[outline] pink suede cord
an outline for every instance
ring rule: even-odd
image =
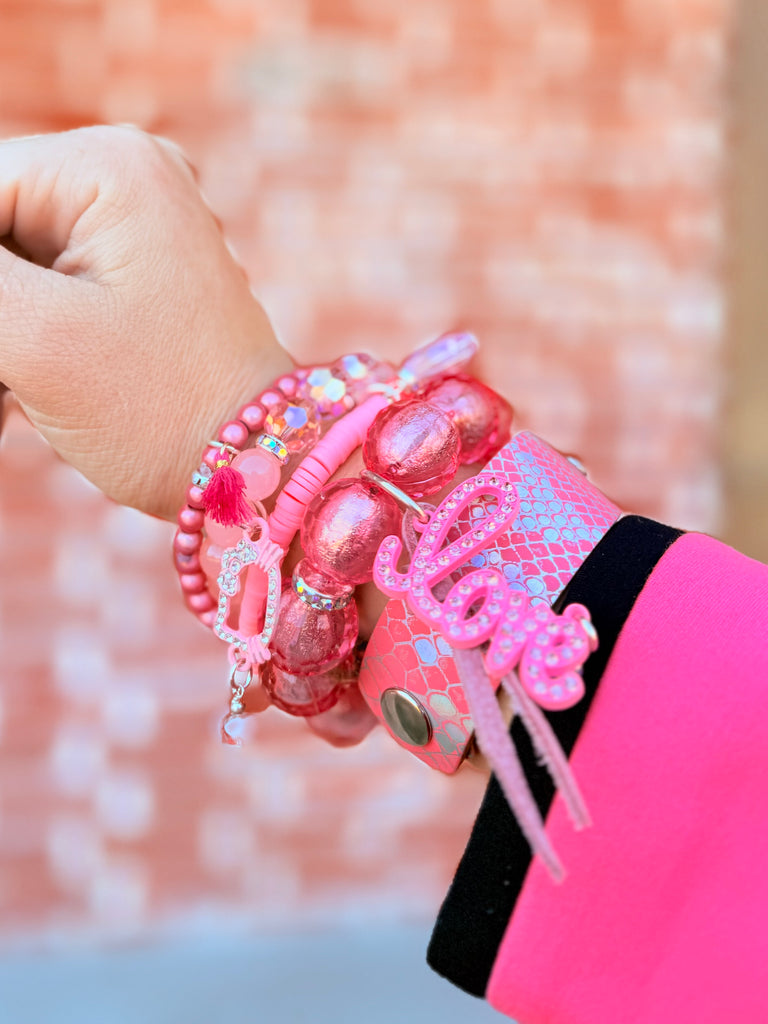
[[[486,995],[493,1006],[524,1024],[764,1024],[768,1017],[768,705],[768,568],[705,536],[688,534],[676,541],[659,562],[623,628],[570,761],[593,817],[593,828],[576,834],[568,822],[563,800],[556,798],[546,829],[568,869],[564,884],[555,887],[541,864],[533,861],[497,956]]]

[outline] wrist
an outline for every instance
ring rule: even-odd
[[[222,425],[235,419],[238,411],[256,394],[271,386],[275,380],[292,372],[294,365],[292,358],[277,342],[267,322],[266,327],[270,336],[267,344],[252,344],[236,356],[217,359],[200,368],[191,391],[187,393],[178,412],[174,435],[179,441],[176,445],[168,445],[166,450],[169,456],[166,477],[158,481],[158,487],[154,495],[148,495],[142,507],[151,514],[175,522],[178,510],[184,503],[191,473],[200,464],[200,454],[217,435]],[[262,325],[262,337],[266,328]]]

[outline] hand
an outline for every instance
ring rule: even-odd
[[[251,294],[245,275],[233,258],[180,150],[172,143],[126,127],[97,127],[0,143],[0,379],[13,392],[30,420],[66,460],[114,500],[164,518],[174,518],[206,442],[237,407],[291,367],[291,359],[279,346],[266,315]]]

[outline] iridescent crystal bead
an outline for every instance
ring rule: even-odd
[[[308,401],[283,399],[270,408],[265,419],[264,428],[265,432],[280,439],[290,452],[295,452],[312,444],[318,439],[320,432],[320,424],[317,419],[313,405]]]
[[[328,367],[317,367],[310,372],[300,386],[300,391],[312,402],[321,417],[337,417],[350,410],[354,403],[352,398],[347,393],[347,385],[344,379],[337,375]]]
[[[391,364],[380,361],[365,353],[360,353],[343,356],[332,365],[331,372],[346,384],[346,394],[357,404],[363,401],[370,393],[371,385],[378,383],[385,383],[396,379],[396,370]]]

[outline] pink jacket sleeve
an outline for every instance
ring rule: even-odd
[[[482,982],[490,1004],[522,1024],[760,1024],[768,1021],[768,568],[707,537],[689,533],[673,540],[642,585],[618,634],[572,751],[571,764],[590,808],[593,827],[575,833],[558,798],[554,799],[546,826],[566,866],[567,878],[557,886],[537,862],[528,865]],[[444,913],[430,954],[433,967],[452,978],[451,962],[475,955],[473,943],[484,926],[481,906],[474,917],[471,898],[460,914]],[[469,984],[458,983],[479,994],[477,977]],[[441,954],[454,946],[457,957]]]

